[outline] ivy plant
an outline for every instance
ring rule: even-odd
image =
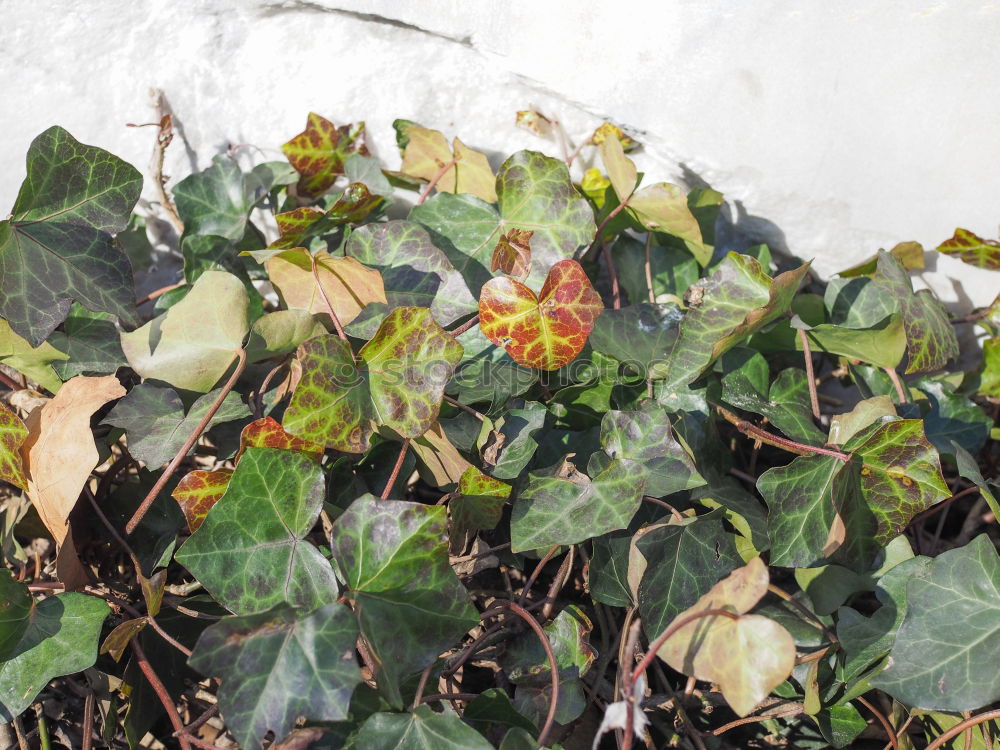
[[[495,160],[451,135],[402,119],[394,124],[400,154],[384,164],[369,154],[364,123],[335,123],[315,113],[282,147],[287,163],[227,153],[171,187],[154,173],[159,203],[135,214],[143,179],[133,166],[55,126],[31,142],[24,185],[0,231],[0,503],[3,525],[0,583],[0,717],[24,747],[161,747],[485,749],[687,747],[992,747],[1000,738],[1000,584],[997,415],[1000,410],[1000,301],[958,319],[914,279],[930,250],[904,242],[824,282],[801,260],[719,241],[726,197],[715,190],[647,179],[628,155],[642,145],[608,122],[560,157],[544,153],[559,122],[527,110],[516,121],[541,136],[538,147]],[[1000,243],[960,228],[937,249],[984,273],[1000,269]],[[174,227],[159,263],[170,284],[153,290],[148,224]],[[160,121],[154,165],[170,142],[173,121]]]

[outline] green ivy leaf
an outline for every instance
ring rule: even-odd
[[[221,604],[238,615],[256,614],[283,603],[309,610],[336,599],[338,586],[331,565],[316,548],[303,540],[316,521],[322,508],[324,492],[323,472],[314,461],[298,452],[266,448],[248,448],[242,455],[224,496],[216,502],[200,527],[187,540],[175,556],[213,596]]]
[[[181,389],[205,393],[211,390],[233,365],[250,327],[248,315],[249,298],[243,283],[234,275],[221,271],[208,271],[197,280],[185,297],[161,315],[135,331],[121,335],[122,348],[131,366],[142,378],[160,380]]]
[[[243,748],[260,747],[265,733],[271,730],[279,742],[291,731],[300,716],[312,721],[337,721],[347,718],[351,694],[362,681],[355,654],[358,630],[350,609],[332,602],[308,614],[283,606],[255,615],[225,618],[206,629],[200,637],[188,663],[203,674],[223,678],[219,692],[219,705],[227,727]]]
[[[699,280],[700,268],[697,261],[688,252],[654,243],[650,248],[650,274],[652,281],[654,299],[663,303],[666,296],[681,299],[689,287]],[[621,285],[633,305],[649,300],[649,290],[645,269],[645,243],[628,234],[621,234],[615,241],[612,252]],[[662,239],[662,235],[655,235],[655,239]]]
[[[387,299],[391,307],[412,306],[429,308],[435,320],[442,325],[448,325],[476,311],[477,304],[461,275],[454,268],[445,253],[436,247],[425,229],[415,222],[398,220],[361,227],[352,233],[345,248],[345,254],[381,272]]]
[[[14,650],[28,626],[34,603],[27,587],[23,584],[15,580],[11,571],[4,569],[0,571],[0,663],[6,660]]]
[[[770,279],[756,259],[730,252],[725,260],[711,276],[695,285],[688,291],[689,308],[681,322],[678,336],[665,354],[665,361],[651,372],[653,377],[666,380],[665,390],[670,392],[690,383],[703,373],[713,361],[745,338],[787,312],[800,283],[808,270],[808,264]]]
[[[644,302],[616,310],[607,309],[599,316],[587,341],[593,349],[614,357],[641,376],[647,375],[651,369],[663,368],[664,353],[670,350],[676,341],[682,314],[675,304],[656,305]]]
[[[512,229],[533,230],[532,244],[533,269],[525,283],[535,288],[540,287],[549,268],[560,260],[571,258],[577,249],[590,243],[596,231],[592,212],[586,201],[574,188],[565,162],[531,151],[519,151],[501,165],[497,175],[498,208],[470,195],[439,193],[411,211],[410,218],[429,229],[435,242],[448,256],[454,266],[463,276],[473,294],[478,296],[480,288],[491,276],[492,254],[499,236]]]
[[[461,356],[463,347],[436,323],[427,308],[401,307],[394,310],[384,319],[375,337],[360,350],[357,364],[347,343],[332,335],[314,338],[301,345],[297,356],[302,368],[302,377],[284,416],[283,425],[289,432],[316,443],[351,453],[361,453],[368,449],[375,425],[388,426],[404,437],[417,438],[424,434],[437,419],[445,386]]]
[[[538,448],[537,437],[544,426],[548,411],[544,405],[534,401],[528,401],[520,409],[511,409],[504,415],[503,422],[498,429],[497,442],[486,448],[484,455],[485,461],[493,466],[492,475],[501,480],[515,480],[532,460]]]
[[[636,411],[606,411],[601,423],[601,444],[605,452],[613,459],[629,459],[632,465],[640,466],[646,482],[644,493],[657,497],[661,497],[706,484],[705,479],[698,473],[690,456],[673,436],[669,420],[662,407],[654,402],[647,401]]]
[[[401,501],[382,501],[367,493],[356,500],[334,523],[331,538],[333,558],[347,587],[346,596],[353,601],[361,632],[375,660],[379,690],[393,706],[402,707],[401,681],[424,668],[479,621],[464,588],[450,567],[447,546],[447,516],[445,508]]]
[[[567,459],[561,463],[543,472],[530,472],[527,484],[515,500],[511,520],[511,549],[515,552],[549,548],[554,545],[574,544],[627,526],[641,503],[646,481],[636,473],[637,462],[616,459],[592,479],[578,471]]]
[[[640,531],[634,542],[639,561],[630,560],[629,581],[638,578],[637,601],[645,632],[652,638],[662,632],[679,613],[691,606],[717,582],[741,564],[732,536],[724,531],[721,514],[711,513],[700,517],[648,527]]]
[[[843,561],[855,570],[865,570],[875,552],[874,542],[875,521],[861,502],[860,468],[857,461],[844,462],[833,456],[797,456],[788,466],[772,468],[759,477],[757,486],[768,505],[768,533],[771,543],[771,565],[804,569],[832,560],[837,552],[839,560],[850,550],[859,548],[866,554]],[[856,532],[845,549],[846,527]]]
[[[15,332],[37,348],[66,317],[74,299],[89,309],[115,314],[128,326],[138,323],[131,267],[126,255],[113,244],[112,235],[124,230],[141,190],[142,178],[137,169],[102,149],[82,144],[65,130],[55,125],[33,139],[27,154],[27,177],[22,185],[10,219],[0,222],[0,316],[8,321]]]
[[[76,593],[63,593],[36,602],[21,637],[6,660],[0,662],[0,721],[9,722],[28,708],[48,682],[55,677],[81,671],[93,665],[97,657],[97,643],[102,625],[109,611],[108,605],[98,598]]]
[[[913,517],[951,494],[942,476],[939,456],[924,435],[924,422],[918,419],[901,419],[877,425],[852,439],[845,447],[861,459],[861,486],[864,498],[879,523],[875,541],[883,545],[902,532]]]
[[[992,270],[1000,270],[1000,242],[984,239],[969,230],[957,228],[952,238],[944,242],[937,247],[938,252],[958,258],[964,262],[978,268]]]
[[[307,310],[291,309],[271,312],[263,315],[253,323],[246,348],[248,361],[253,363],[275,358],[291,353],[303,342],[313,337],[326,334],[326,330],[320,321]]]
[[[78,303],[74,303],[63,325],[63,331],[56,331],[49,338],[49,343],[68,356],[68,361],[54,361],[52,367],[64,382],[79,374],[91,376],[111,374],[126,363],[112,314],[100,312],[91,312]]]
[[[128,446],[130,454],[144,463],[148,469],[157,469],[171,460],[220,394],[220,390],[216,390],[199,397],[186,413],[180,397],[172,388],[143,383],[133,388],[123,399],[117,403],[105,419],[105,423],[126,429],[128,436]],[[208,426],[250,417],[250,411],[237,393],[229,392]]]
[[[213,160],[212,166],[200,172],[190,175],[175,185],[172,190],[178,213],[184,223],[185,236],[196,235],[211,235],[238,242],[247,230],[249,213],[267,194],[277,181],[273,166],[266,163],[259,165],[248,173],[243,173],[236,160],[226,155],[216,155]]]
[[[436,714],[425,704],[408,713],[375,713],[368,718],[354,737],[349,747],[358,750],[492,750],[492,745],[481,735],[466,724],[456,714]]]
[[[872,685],[885,690],[899,700],[919,708],[958,711],[973,710],[1000,699],[1000,671],[984,666],[993,663],[1000,652],[1000,557],[988,535],[982,534],[965,546],[943,552],[929,564],[925,575],[911,579],[906,589],[908,607],[891,651],[888,669],[872,678]]]
[[[43,342],[37,347],[32,347],[30,343],[13,331],[7,321],[0,319],[0,362],[22,373],[52,393],[57,393],[63,384],[52,366],[60,361],[68,360],[68,355],[56,349],[47,341]]]
[[[923,377],[916,383],[917,387],[927,395],[931,407],[924,419],[924,426],[928,439],[940,453],[950,453],[952,440],[957,443],[970,453],[975,454],[986,444],[993,421],[979,406],[964,396],[957,394],[944,382]]]
[[[957,339],[945,309],[929,290],[924,289],[914,293],[911,281],[902,263],[891,253],[880,250],[877,269],[873,278],[874,284],[898,303],[906,335],[909,359],[906,374],[929,372],[942,369],[949,360],[958,356],[959,348]]]

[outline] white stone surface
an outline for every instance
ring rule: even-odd
[[[606,117],[620,123],[646,145],[637,161],[651,179],[702,179],[727,195],[738,230],[733,243],[759,239],[807,259],[825,276],[900,240],[916,239],[932,249],[959,225],[995,238],[1000,213],[1000,3],[980,0],[843,0],[833,3],[816,0],[669,0],[641,3],[433,0],[405,3],[382,0],[91,0],[85,3],[0,0],[0,133],[0,212],[11,206],[24,173],[24,153],[34,135],[58,123],[84,142],[100,145],[145,169],[154,131],[124,126],[152,119],[148,89],[163,89],[184,130],[171,149],[166,170],[176,181],[231,144],[253,144],[273,158],[282,142],[301,130],[310,109],[339,123],[366,119],[374,152],[391,168],[399,165],[391,123],[396,116],[412,119],[487,151],[495,162],[521,147],[559,154],[558,146],[513,127],[514,111],[532,106],[560,118],[573,138],[583,137]],[[988,303],[1000,288],[1000,273],[980,272],[949,258],[939,258],[923,276],[955,309]]]

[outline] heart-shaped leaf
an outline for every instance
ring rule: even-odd
[[[8,220],[0,222],[0,317],[6,319],[14,331],[37,348],[67,316],[72,300],[79,300],[87,309],[112,313],[129,326],[137,323],[131,265],[126,255],[112,244],[112,235],[124,230],[142,187],[142,177],[135,168],[102,149],[82,144],[65,130],[54,125],[33,140],[27,153],[27,175]]]
[[[437,419],[445,386],[461,356],[462,347],[434,321],[428,309],[402,306],[394,310],[385,318],[374,338],[361,349],[357,364],[347,343],[332,335],[314,338],[300,346],[297,358],[302,370],[302,376],[283,419],[283,425],[287,431],[309,441],[347,452],[360,453],[368,449],[375,426],[385,425],[405,437],[416,438],[424,434]]]
[[[962,228],[957,228],[952,238],[944,242],[937,247],[938,252],[956,257],[964,262],[979,268],[991,270],[1000,270],[1000,242],[984,239],[972,232]]]
[[[265,448],[249,448],[242,456],[222,498],[216,502],[198,530],[194,532],[175,555],[175,559],[187,568],[222,605],[236,614],[254,614],[283,603],[309,610],[336,599],[338,586],[331,566],[318,549],[303,539],[316,521],[322,508],[324,485],[322,471],[316,463],[298,452]]]
[[[0,721],[9,722],[28,708],[42,689],[55,677],[79,672],[92,666],[97,658],[98,637],[103,623],[109,612],[108,604],[98,598],[76,593],[63,593],[35,602],[27,626],[9,656],[0,663]]]
[[[583,348],[598,316],[604,309],[601,299],[580,265],[574,260],[563,260],[551,267],[539,296],[525,285],[509,277],[496,277],[483,285],[479,305],[481,331],[494,343],[503,347],[518,364],[543,370],[556,370],[574,359]]]
[[[352,748],[371,750],[492,750],[492,746],[484,737],[453,714],[436,714],[425,704],[408,713],[375,713],[368,717],[353,739]]]
[[[795,642],[787,630],[775,621],[760,615],[745,615],[766,594],[769,581],[767,567],[758,557],[717,584],[692,607],[679,615],[678,620],[705,610],[726,608],[738,615],[735,619],[716,615],[696,619],[680,627],[656,653],[673,668],[698,679],[717,683],[730,706],[739,716],[745,716],[776,687],[789,677],[795,664]]]
[[[347,718],[352,691],[362,680],[355,653],[358,630],[351,611],[342,604],[332,603],[306,614],[286,606],[246,617],[228,617],[212,625],[201,634],[189,664],[204,674],[222,678],[222,686],[219,691],[219,705],[227,726],[243,748],[260,747],[265,734],[271,730],[279,742],[291,731],[300,716],[313,721],[337,721]]]
[[[312,112],[308,115],[306,129],[282,146],[282,151],[300,175],[299,192],[307,196],[318,196],[333,186],[338,176],[344,173],[344,162],[351,153],[369,155],[364,141],[364,122],[339,127],[317,114]]]
[[[335,521],[331,537],[333,557],[347,586],[346,596],[353,601],[361,632],[369,646],[377,669],[376,677],[380,691],[393,705],[401,706],[400,680],[423,669],[478,621],[478,615],[448,561],[446,508],[400,501],[381,501],[368,493],[359,498]]]
[[[438,191],[446,193],[469,193],[489,203],[496,202],[495,178],[485,155],[468,147],[457,136],[453,140],[453,153],[442,133],[413,124],[402,126],[401,134],[407,141],[403,154],[403,161],[400,170],[403,174],[419,178],[428,182],[438,177],[436,185]]]
[[[208,271],[197,280],[185,297],[161,315],[135,331],[121,335],[121,344],[130,365],[144,379],[161,380],[177,388],[204,393],[210,391],[232,366],[250,328],[248,313],[249,299],[245,286],[235,275],[221,271]]]

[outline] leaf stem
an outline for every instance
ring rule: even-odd
[[[485,421],[486,417],[485,415],[471,407],[451,397],[444,395],[442,400],[473,416],[480,421]]]
[[[146,303],[156,299],[167,292],[185,285],[187,281],[180,281],[157,289],[135,301],[135,306],[139,307]]]
[[[391,492],[393,486],[397,480],[408,449],[410,444],[410,438],[403,439],[403,441],[394,467],[388,481],[381,494],[381,500],[387,500]]]
[[[523,607],[525,602],[525,598],[545,566],[554,556],[559,549],[559,545],[554,545],[538,562],[527,580],[518,598],[518,605]]]
[[[453,158],[443,165],[440,169],[428,183],[421,192],[416,203],[417,205],[421,205],[428,198],[431,191],[451,168],[455,166],[459,160],[458,156],[453,156]]]
[[[863,705],[872,713],[882,726],[888,737],[889,742],[893,750],[899,750],[899,744],[896,734],[887,718],[871,703],[862,696],[858,696],[856,700]]]
[[[198,440],[220,408],[225,398],[234,387],[245,369],[247,362],[246,351],[240,348],[237,352],[238,362],[236,368],[213,403],[163,472],[137,509],[125,527],[126,535],[131,535],[143,518],[159,494],[185,458],[188,452]]]
[[[547,657],[550,669],[552,694],[547,716],[544,724],[536,740],[539,746],[545,746],[547,737],[555,723],[555,717],[558,706],[559,692],[559,680],[558,665],[547,635],[534,617],[522,607],[512,602],[497,599],[493,602],[487,612],[495,607],[506,608],[526,622],[539,639]],[[488,613],[484,612],[483,617]]]
[[[851,459],[850,455],[835,450],[807,445],[774,435],[744,420],[740,419],[734,414],[720,406],[715,406],[720,415],[732,424],[741,432],[761,442],[801,455],[816,454],[830,456],[846,463]]]
[[[91,690],[87,692],[84,704],[84,719],[82,723],[82,750],[92,750],[93,736],[93,727],[95,700],[94,692]]]
[[[747,724],[765,721],[772,719],[794,716],[803,712],[803,705],[798,703],[794,703],[781,709],[770,709],[774,713],[767,713],[750,716],[734,720],[719,727],[708,733],[713,736],[718,736],[733,729]]]
[[[895,369],[886,367],[884,370],[894,385],[900,404],[904,404],[908,402],[905,388],[898,374]]]
[[[448,334],[455,338],[467,331],[479,323],[480,317],[478,312],[473,318],[455,329],[448,331]]]
[[[649,231],[644,245],[645,263],[645,272],[648,294],[649,303],[655,304],[655,297],[651,265],[651,249],[653,233]]]
[[[2,383],[13,391],[17,391],[22,390],[22,386],[4,373],[3,371],[0,371],[0,383]]]
[[[839,643],[836,635],[829,630],[816,614],[811,611],[791,595],[773,584],[768,584],[768,591],[792,605],[803,617],[810,624],[820,630],[831,643]]]
[[[820,414],[814,369],[811,350],[808,338],[805,331],[801,327],[798,331],[799,338],[803,349],[805,369],[807,377],[812,412],[815,419],[820,419]]]
[[[130,643],[138,665],[143,674],[154,690],[163,706],[174,729],[178,731],[177,740],[183,750],[190,750],[191,746],[187,735],[184,731],[184,725],[168,692],[152,666],[149,662],[137,638],[133,638]]]
[[[349,341],[323,285],[320,279],[317,259],[314,254],[311,259],[312,267],[312,273],[323,300],[337,332],[340,338],[349,345]]]

